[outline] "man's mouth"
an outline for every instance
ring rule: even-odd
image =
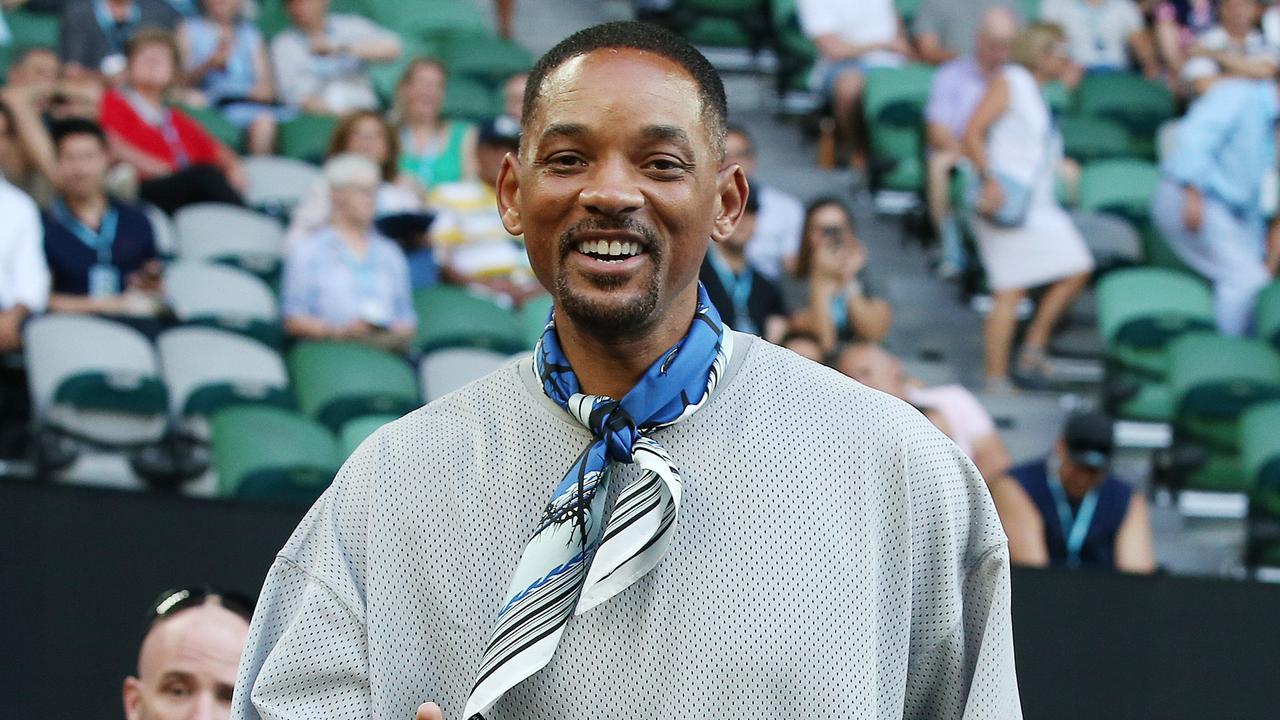
[[[580,241],[576,246],[576,251],[595,260],[607,263],[620,263],[634,256],[644,254],[646,250],[642,243],[634,241],[609,240],[602,239]]]

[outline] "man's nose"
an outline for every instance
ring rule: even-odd
[[[187,716],[186,720],[227,720],[226,716],[219,717],[217,711],[218,705],[212,693],[206,692],[197,692],[194,697],[190,712]]]
[[[579,196],[579,203],[592,214],[611,216],[628,215],[640,209],[645,204],[644,196],[640,191],[631,164],[624,159],[614,158],[596,164]]]

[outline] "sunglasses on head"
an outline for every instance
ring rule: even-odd
[[[207,586],[202,585],[171,589],[161,594],[151,606],[147,619],[148,624],[153,624],[158,621],[176,614],[183,610],[205,604],[212,598],[221,606],[248,621],[252,619],[255,601],[240,593],[219,591]]]

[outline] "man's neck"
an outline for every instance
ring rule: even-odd
[[[72,214],[88,227],[95,227],[99,224],[108,204],[106,195],[102,193],[94,193],[82,197],[64,196],[62,200]]]

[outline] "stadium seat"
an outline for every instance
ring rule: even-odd
[[[1243,414],[1240,421],[1240,452],[1245,474],[1251,486],[1250,495],[1249,524],[1251,540],[1247,554],[1254,564],[1280,566],[1280,401],[1255,405]]]
[[[769,3],[764,0],[678,0],[671,9],[671,17],[675,29],[692,43],[699,46],[733,48],[757,51],[764,46],[769,31],[770,19]]]
[[[363,441],[384,425],[397,419],[396,415],[370,415],[356,418],[344,423],[339,433],[338,439],[339,449],[343,458],[350,456]]]
[[[1214,303],[1210,289],[1196,277],[1163,268],[1132,268],[1110,272],[1097,284],[1098,326],[1107,350],[1107,384],[1109,388],[1129,387],[1126,398],[1114,400],[1110,409],[1121,418],[1166,422],[1172,420],[1174,410],[1172,392],[1168,382],[1169,362],[1168,345],[1182,335],[1194,331],[1212,331],[1215,327]]]
[[[219,141],[235,152],[242,152],[244,148],[244,134],[240,129],[229,121],[216,109],[207,107],[201,108],[184,104],[180,106],[182,110]]]
[[[246,335],[272,347],[279,347],[283,339],[283,331],[277,301],[269,286],[257,276],[234,267],[198,261],[180,261],[169,266],[165,273],[165,292],[168,303],[178,320],[186,324],[212,326]]]
[[[419,388],[412,368],[404,359],[391,353],[355,343],[333,342],[306,342],[295,347],[288,356],[288,365],[298,406],[305,415],[317,420],[336,432],[345,422],[360,416],[376,414],[403,415],[421,405]]]
[[[1152,163],[1134,159],[1112,159],[1093,161],[1082,168],[1079,190],[1079,205],[1082,210],[1112,213],[1125,218],[1137,227],[1149,222],[1151,202],[1159,181],[1159,168]]]
[[[513,312],[456,286],[437,285],[414,292],[414,304],[419,319],[416,344],[421,351],[427,352],[446,347],[473,347],[491,349],[500,352],[514,352],[527,349],[524,334]]]
[[[875,189],[914,191],[922,189],[924,180],[921,145],[923,134],[923,109],[928,97],[934,69],[924,65],[911,65],[901,68],[874,68],[867,73],[863,104],[868,130],[872,184]]]
[[[1114,268],[1135,265],[1143,260],[1143,238],[1128,220],[1111,214],[1075,210],[1070,212],[1072,220],[1083,237],[1094,257],[1098,272],[1102,273]]]
[[[1261,402],[1280,399],[1280,355],[1262,342],[1207,333],[1189,333],[1169,345],[1170,364],[1169,379],[1174,401],[1174,444],[1195,446],[1204,453],[1205,463],[1184,473],[1182,487],[1206,490],[1239,491],[1247,489],[1249,484],[1239,456],[1239,419],[1246,409]]]
[[[1262,290],[1259,294],[1256,301],[1254,319],[1257,335],[1280,351],[1280,280],[1276,280]]]
[[[535,59],[529,51],[514,42],[495,36],[456,36],[444,40],[440,46],[440,53],[450,73],[450,85],[456,78],[467,77],[492,87],[500,84],[511,75],[531,69]]]
[[[175,257],[177,252],[177,233],[172,220],[166,213],[153,205],[142,202],[141,206],[151,225],[156,245],[157,251],[161,257],[166,259]]]
[[[553,303],[550,294],[543,294],[530,299],[519,310],[518,317],[524,340],[527,349],[532,349],[537,343],[545,329],[550,311]]]
[[[270,281],[278,274],[283,257],[284,231],[277,220],[258,212],[234,205],[214,203],[198,203],[181,208],[173,217],[178,237],[178,258],[185,260],[202,260],[227,263],[242,268]]]
[[[448,118],[478,122],[493,117],[501,112],[502,106],[496,104],[492,93],[488,87],[481,82],[465,77],[451,77],[447,85],[441,113]]]
[[[1111,73],[1088,75],[1083,78],[1076,91],[1077,109],[1080,114],[1115,120],[1130,133],[1132,154],[1138,157],[1153,159],[1155,155],[1155,134],[1158,127],[1176,114],[1173,94],[1164,86],[1133,74]]]
[[[167,419],[167,396],[153,348],[143,333],[122,323],[94,316],[67,314],[53,314],[37,317],[29,322],[24,330],[25,358],[37,427],[96,444],[118,448],[135,448],[157,442],[164,436]]]
[[[257,25],[269,41],[270,37],[289,27],[291,23],[285,7],[287,0],[258,0]],[[374,5],[368,0],[330,0],[330,12],[354,14],[368,17],[372,15]]]
[[[59,39],[60,15],[6,9],[3,14],[12,36],[11,45],[16,48],[44,47],[57,48]]]
[[[774,51],[778,58],[777,89],[780,94],[793,90],[809,90],[808,79],[809,71],[816,59],[817,53],[812,41],[805,35],[800,25],[797,8],[797,0],[772,0],[771,7],[772,35],[774,44]]]
[[[437,41],[452,37],[468,35],[486,35],[490,32],[488,15],[479,10],[474,2],[467,0],[437,0],[410,2],[399,0],[368,0],[373,18],[386,27],[393,28],[402,35],[420,40]]]
[[[1057,116],[1066,116],[1072,104],[1072,94],[1063,83],[1055,80],[1042,86],[1041,94],[1053,113]]]
[[[211,422],[211,454],[220,492],[222,496],[294,505],[310,505],[329,484],[341,462],[335,440],[329,431],[314,421],[288,410],[266,406],[239,406],[220,411]]]
[[[1102,118],[1086,116],[1065,116],[1060,121],[1060,129],[1063,136],[1065,155],[1081,163],[1087,163],[1097,160],[1126,157],[1130,152],[1130,140],[1124,128],[1115,122]]]
[[[163,333],[156,343],[165,382],[169,391],[171,417],[180,422],[212,416],[221,410],[237,405],[262,404],[291,408],[293,403],[284,362],[275,350],[245,336],[216,328],[196,327],[179,327]],[[196,424],[188,424],[188,429],[197,430]]]
[[[251,207],[276,209],[291,211],[311,187],[323,177],[320,170],[312,164],[292,158],[272,156],[250,156],[245,159],[244,164],[248,180],[248,188],[244,199]]]
[[[419,366],[419,374],[425,400],[430,402],[494,371],[506,364],[509,358],[507,354],[476,348],[444,348],[427,354],[422,359]]]
[[[339,122],[336,117],[304,114],[279,125],[277,144],[281,155],[300,160],[313,163],[323,162],[330,139]]]

